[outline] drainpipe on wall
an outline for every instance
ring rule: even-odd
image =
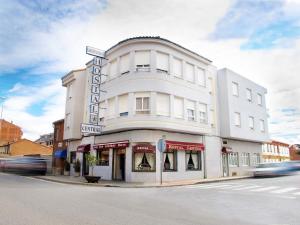
[[[206,150],[208,149],[205,148],[204,152],[203,150],[203,161],[204,175],[204,179],[207,179],[207,175],[206,160]],[[203,143],[205,143],[205,147],[206,145],[205,140],[205,136],[203,136]]]

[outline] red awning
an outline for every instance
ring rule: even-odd
[[[187,142],[169,141],[167,139],[166,144],[166,150],[175,150],[192,151],[203,151],[205,150],[205,146],[201,143],[193,143]]]
[[[141,144],[133,146],[133,152],[138,153],[155,153],[156,147],[152,145],[148,144]]]
[[[88,144],[85,144],[83,145],[79,145],[77,148],[77,152],[89,152],[91,148],[90,146],[92,145]]]
[[[93,145],[93,149],[96,150],[106,149],[111,148],[125,148],[129,146],[129,141],[127,140],[123,141],[114,142],[104,143],[100,143]]]
[[[225,147],[223,146],[221,150],[222,153],[231,153],[232,152],[232,148],[230,147]]]

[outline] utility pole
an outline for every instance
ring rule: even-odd
[[[2,101],[1,111],[1,115],[0,119],[4,118],[3,117],[3,103]],[[6,98],[5,97],[1,97],[0,95],[0,99],[5,100]]]

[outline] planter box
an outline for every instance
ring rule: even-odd
[[[84,176],[88,183],[98,183],[98,181],[102,178],[99,176]]]

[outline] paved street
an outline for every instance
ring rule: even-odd
[[[300,175],[294,176],[264,179],[249,179],[197,185],[165,188],[109,188],[71,185],[47,182],[30,178],[4,174],[0,173],[0,200],[1,204],[0,217],[0,225],[44,225],[52,224],[63,225],[68,224],[72,225],[83,224],[124,225],[163,225],[167,224],[172,225],[254,225],[258,224],[273,225],[298,225],[300,220]]]

